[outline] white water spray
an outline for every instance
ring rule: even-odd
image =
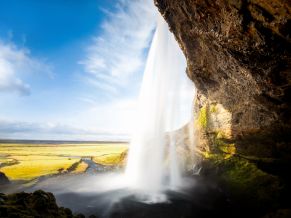
[[[194,97],[194,87],[186,75],[186,63],[185,58],[172,33],[169,30],[167,24],[161,16],[158,20],[156,29],[149,52],[143,79],[139,100],[136,130],[131,141],[126,172],[126,178],[130,187],[140,190],[149,194],[155,194],[159,193],[165,189],[177,189],[181,184],[181,172],[177,155],[176,146],[176,136],[172,132],[182,127],[191,120],[192,113],[191,108],[192,101]]]

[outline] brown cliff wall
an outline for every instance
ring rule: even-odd
[[[220,169],[219,173],[223,174],[224,180],[230,182],[239,188],[243,185],[247,188],[256,185],[254,192],[265,193],[263,187],[266,182],[269,189],[275,192],[280,191],[277,185],[286,179],[291,157],[291,67],[291,38],[291,2],[286,0],[155,0],[155,4],[169,25],[181,47],[187,59],[187,74],[194,82],[198,90],[196,105],[198,134],[198,144],[197,149],[202,158]],[[262,193],[264,199],[269,198]]]

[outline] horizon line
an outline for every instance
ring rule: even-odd
[[[20,142],[35,143],[40,142],[44,142],[49,144],[57,142],[60,143],[109,143],[128,143],[131,141],[129,140],[93,140],[59,140],[51,139],[53,140],[39,139],[0,139],[0,143],[7,143]]]

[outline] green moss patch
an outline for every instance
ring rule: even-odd
[[[279,178],[273,175],[267,173],[259,169],[256,164],[252,163],[247,160],[234,156],[226,159],[224,155],[208,155],[208,160],[212,166],[212,170],[217,173],[218,180],[228,188],[233,198],[243,200],[256,207],[264,207],[268,205],[274,207],[278,205],[273,205],[282,190]]]
[[[209,109],[210,113],[217,113],[218,109],[217,110],[217,105],[215,104],[210,106],[210,111]]]
[[[197,121],[199,126],[203,128],[207,128],[208,122],[208,118],[207,105],[206,105],[202,107],[199,112],[198,115]]]

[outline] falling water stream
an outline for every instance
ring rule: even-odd
[[[183,177],[182,167],[180,161],[181,155],[178,155],[177,148],[186,147],[194,141],[193,126],[189,124],[193,118],[192,104],[195,94],[195,89],[193,84],[186,75],[186,60],[173,35],[169,30],[167,24],[162,17],[159,17],[148,55],[139,99],[137,123],[130,145],[127,164],[125,173],[119,172],[101,172],[95,173],[96,167],[93,161],[87,161],[93,170],[81,175],[61,175],[49,178],[43,179],[26,191],[32,191],[40,189],[53,192],[60,206],[73,208],[75,212],[80,212],[88,215],[95,214],[101,217],[111,217],[111,213],[130,213],[141,206],[141,209],[151,214],[155,212],[162,212],[163,208],[167,205],[166,217],[175,217],[179,214],[187,214],[192,213],[188,206],[192,201],[192,195],[186,195],[196,183],[191,177]],[[139,210],[131,215],[117,217],[153,217],[151,216],[138,216]],[[185,145],[181,135],[177,134],[182,132],[182,136],[188,139],[188,145]],[[176,206],[174,202],[184,202],[186,207],[179,203]],[[184,208],[179,212],[174,208]],[[158,203],[162,203],[164,206],[160,208]],[[159,211],[152,211],[155,207]],[[187,125],[188,129],[182,129]]]
[[[192,110],[191,104],[194,97],[194,87],[187,77],[185,72],[186,66],[186,60],[172,33],[170,32],[167,24],[162,17],[158,17],[157,26],[149,52],[140,93],[138,109],[138,116],[136,130],[131,141],[126,170],[126,179],[130,187],[144,192],[151,196],[155,196],[153,201],[159,201],[164,199],[160,193],[166,189],[178,189],[182,184],[182,175],[179,162],[177,155],[177,139],[174,131],[179,129],[191,120]]]

